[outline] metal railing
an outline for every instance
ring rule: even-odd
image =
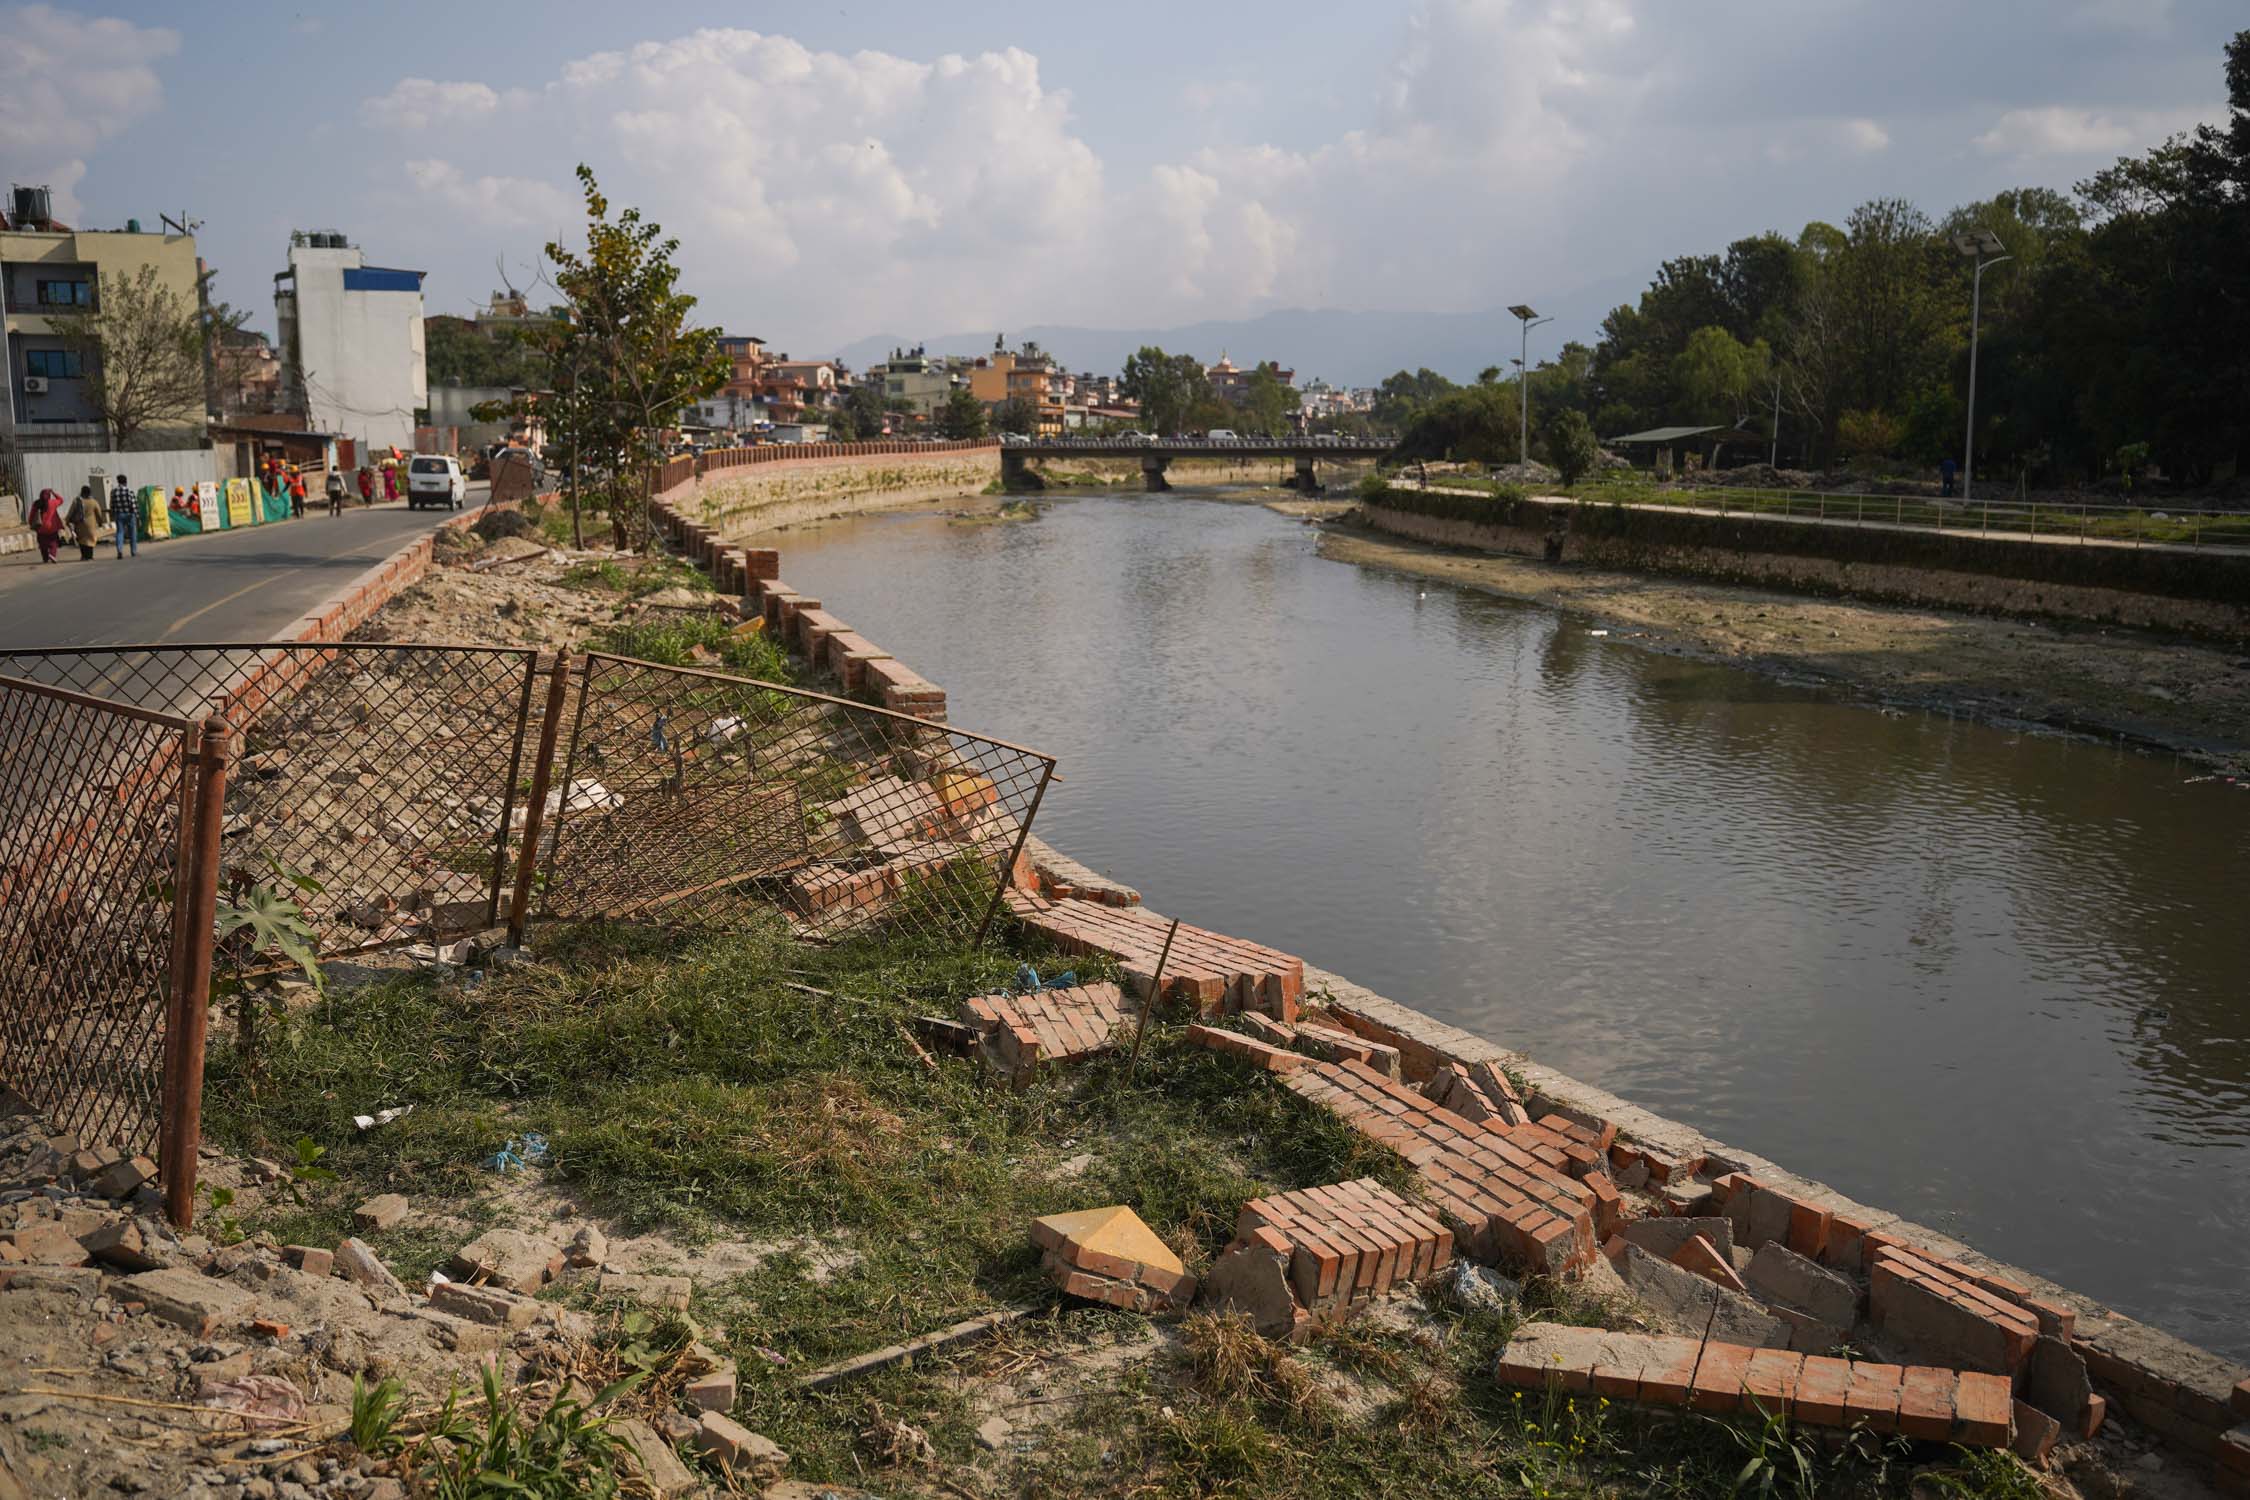
[[[604,655],[365,641],[321,644],[147,646],[0,652],[0,1078],[85,1142],[160,1152],[167,1211],[182,1225],[192,1217],[205,1026],[218,897],[273,883],[299,902],[324,957],[508,925],[519,943],[528,914],[718,927],[769,919],[812,941],[897,933],[934,941],[982,942],[1018,864],[1055,761],[1042,753],[898,712],[780,685]]]
[[[543,817],[553,817],[541,910],[554,916],[722,925],[779,909],[799,936],[824,940],[876,929],[902,930],[926,939],[982,941],[1055,766],[1040,752],[861,703],[715,673],[594,654],[582,662],[559,786],[534,792]]]
[[[55,686],[0,675],[0,1077],[82,1144],[158,1153],[167,1211],[183,1225],[192,1215],[220,826],[231,734],[226,725],[110,702]]]

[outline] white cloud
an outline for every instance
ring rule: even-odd
[[[464,220],[483,228],[503,228],[544,241],[547,235],[557,232],[573,218],[578,208],[569,195],[551,183],[526,178],[485,175],[472,178],[450,163],[436,158],[406,161],[403,168],[419,206],[436,208],[451,218],[434,221],[440,229],[448,222]]]
[[[532,100],[529,90],[511,89],[504,94],[479,81],[443,82],[421,77],[410,77],[399,80],[386,94],[363,101],[360,112],[364,121],[370,125],[418,128],[436,124],[462,125],[483,121],[504,108],[518,108]]]
[[[85,157],[104,141],[118,135],[163,105],[163,87],[152,64],[180,49],[179,33],[165,28],[144,28],[123,20],[80,18],[42,4],[0,10],[0,170],[19,182],[45,184],[56,188],[55,216],[76,223],[82,211],[72,189],[86,174]]]
[[[1984,153],[2021,160],[2045,157],[2109,157],[2133,153],[2222,112],[2216,109],[2183,109],[2152,111],[2108,111],[2057,105],[2007,111],[1976,142]]]
[[[1880,124],[1872,119],[1860,118],[1846,121],[1841,125],[1844,142],[1853,149],[1863,152],[1876,152],[1886,149],[1890,143],[1890,133]]]

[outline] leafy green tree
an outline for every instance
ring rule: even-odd
[[[518,325],[484,329],[465,318],[441,315],[424,319],[425,357],[428,379],[431,385],[500,386],[545,389],[552,383],[543,329]]]
[[[849,417],[853,430],[863,439],[870,440],[882,436],[886,409],[883,389],[878,382],[862,380],[853,386],[843,402],[843,413]]]
[[[1378,426],[1401,430],[1425,407],[1458,389],[1453,381],[1425,367],[1411,373],[1403,369],[1384,379],[1378,388],[1371,415]]]
[[[1711,326],[1695,331],[1674,363],[1674,379],[1691,415],[1700,422],[1747,426],[1751,412],[1771,390],[1772,354],[1763,338],[1746,345],[1723,327]]]
[[[987,428],[987,416],[983,404],[966,388],[955,388],[937,414],[940,430],[947,439],[970,440],[984,438]]]
[[[1546,425],[1544,435],[1548,456],[1565,486],[1573,485],[1600,462],[1599,445],[1593,429],[1582,412],[1565,408]]]
[[[661,452],[661,436],[693,402],[718,390],[731,375],[731,361],[720,351],[718,331],[689,321],[696,299],[678,290],[677,243],[631,208],[613,220],[592,171],[582,164],[577,169],[587,217],[584,253],[550,242],[545,249],[567,315],[545,335],[555,375],[555,398],[540,407],[568,458],[574,545],[583,546],[579,478],[590,466],[611,476],[610,513],[615,545],[621,550],[648,542],[647,503]]]
[[[1199,412],[1199,403],[1211,403],[1209,383],[1202,366],[1189,355],[1169,355],[1159,346],[1144,346],[1126,361],[1121,373],[1120,391],[1139,402],[1145,428],[1162,436],[1188,430]]]
[[[992,409],[991,426],[997,431],[1026,436],[1036,436],[1038,431],[1038,411],[1035,403],[1025,395],[1010,396]]]
[[[118,449],[130,449],[145,431],[192,428],[200,435],[206,403],[205,328],[200,307],[161,283],[154,265],[143,265],[134,275],[102,274],[95,306],[49,311],[49,328],[81,363],[83,392]]]
[[[1296,407],[1295,393],[1280,379],[1276,367],[1270,362],[1259,366],[1252,371],[1245,390],[1242,417],[1245,425],[1252,434],[1271,436],[1290,430],[1289,417]]]

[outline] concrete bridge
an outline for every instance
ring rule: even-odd
[[[1389,442],[1328,436],[1280,438],[1043,438],[1039,439],[1003,438],[1001,451],[1003,484],[1006,489],[1038,488],[1038,480],[1029,467],[1030,460],[1088,458],[1138,460],[1148,491],[1169,490],[1166,471],[1173,458],[1292,458],[1296,467],[1289,487],[1319,493],[1316,465],[1321,461],[1377,460],[1390,451]]]

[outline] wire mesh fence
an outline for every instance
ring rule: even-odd
[[[187,772],[196,728],[185,718],[112,703],[57,687],[0,675],[0,1076],[57,1126],[88,1144],[107,1143],[138,1154],[155,1150],[165,1114],[165,1045],[176,987],[174,899],[181,886]]]
[[[0,654],[0,667],[145,707],[216,712],[236,728],[241,753],[222,824],[222,883],[235,888],[275,880],[279,870],[311,879],[319,889],[298,897],[325,953],[341,953],[423,937],[444,937],[496,924],[516,813],[537,655],[528,649],[346,643],[313,645],[151,647]]]
[[[858,703],[694,669],[672,668],[598,654],[584,659],[561,777],[546,798],[552,837],[544,842],[545,881],[537,909],[562,917],[634,918],[690,925],[726,925],[778,907],[802,936],[824,940],[879,928],[944,940],[981,938],[1020,850],[1055,762],[1040,752]]]

